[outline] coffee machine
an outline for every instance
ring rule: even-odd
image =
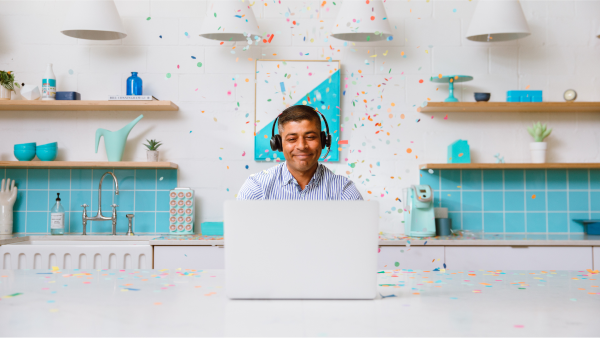
[[[404,213],[405,233],[406,236],[417,237],[425,237],[436,236],[435,218],[434,211],[434,192],[430,185],[411,185],[410,188],[403,188],[403,199],[405,211]]]

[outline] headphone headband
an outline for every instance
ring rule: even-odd
[[[330,135],[328,123],[324,115],[316,109],[310,106],[306,106],[304,107],[309,107],[315,112],[319,114],[322,118],[325,124],[326,128],[326,134],[325,143],[322,148],[327,145],[328,149],[324,157],[325,158],[327,158],[327,156],[331,149],[331,135]],[[277,124],[278,119],[281,114],[279,114],[276,118],[273,124],[272,129],[272,140],[275,136],[275,127]],[[321,139],[323,143],[323,138],[321,138]]]

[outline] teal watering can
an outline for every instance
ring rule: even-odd
[[[104,136],[104,141],[108,159],[108,161],[114,162],[118,162],[122,160],[124,150],[128,135],[132,129],[143,117],[143,115],[141,115],[119,130],[114,132],[101,128],[97,129],[96,133],[95,152],[98,153],[98,148],[99,142],[101,137]]]

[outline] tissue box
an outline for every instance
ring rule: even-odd
[[[169,210],[170,214],[169,221],[169,226],[170,234],[193,234],[194,218],[195,214],[194,191],[188,188],[175,188],[169,192]]]
[[[68,92],[64,91],[66,92],[56,92],[55,100],[81,100],[81,96],[80,93],[76,92]]]
[[[204,236],[223,236],[224,233],[223,222],[202,222],[201,225],[201,234]]]
[[[542,102],[542,91],[536,90],[514,90],[510,91],[507,91],[507,102]]]

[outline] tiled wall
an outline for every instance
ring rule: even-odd
[[[448,208],[453,228],[494,233],[581,233],[585,230],[582,224],[573,221],[573,219],[600,219],[600,170],[435,170],[431,171],[421,170],[421,184],[429,184],[435,191],[434,206]]]
[[[55,202],[56,194],[60,193],[61,201],[66,213],[65,232],[82,233],[82,204],[88,204],[88,217],[95,216],[98,209],[98,192],[99,180],[105,172],[112,171],[117,178],[119,186],[119,195],[115,195],[113,180],[109,174],[104,179],[102,189],[102,211],[104,216],[111,216],[113,203],[117,204],[117,233],[127,232],[128,220],[125,214],[134,213],[133,225],[135,233],[168,232],[168,204],[169,200],[168,191],[177,186],[177,170],[147,169],[103,169],[99,170],[85,169],[14,169],[0,168],[0,177],[14,179],[18,190],[18,196],[14,208],[14,233],[50,233],[49,222],[50,210]],[[87,233],[112,233],[112,221],[88,222]]]

